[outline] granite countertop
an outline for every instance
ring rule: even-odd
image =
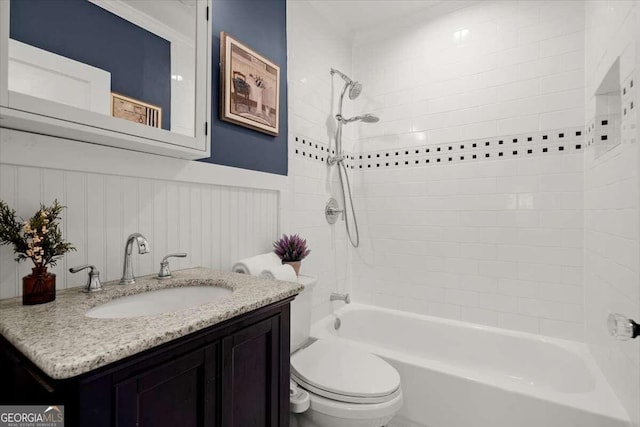
[[[302,285],[290,282],[266,280],[253,276],[202,268],[173,271],[171,279],[159,280],[153,275],[136,278],[136,283],[132,285],[119,285],[117,281],[105,283],[103,291],[89,294],[83,292],[81,287],[62,290],[57,292],[56,300],[50,303],[32,306],[23,306],[20,298],[0,300],[0,334],[53,379],[71,378],[167,342],[297,294],[303,289]],[[209,303],[179,311],[132,318],[110,319],[91,318],[84,316],[87,310],[118,297],[159,289],[202,285],[219,286],[234,290],[230,296]]]

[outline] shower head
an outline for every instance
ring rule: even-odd
[[[351,85],[353,82],[350,78],[343,73],[336,69],[331,68],[330,72],[333,76],[333,74],[338,74],[347,84]]]
[[[376,116],[372,114],[367,113],[367,114],[362,115],[349,118],[345,119],[340,116],[340,117],[337,118],[342,121],[341,122],[345,124],[356,121],[361,121],[365,123],[375,123],[379,121],[379,117]]]
[[[350,84],[349,97],[352,101],[353,100],[357,98],[360,94],[362,90],[362,84],[356,81],[354,81]]]
[[[346,83],[345,91],[347,86],[349,89],[349,98],[352,100],[356,99],[360,94],[362,90],[362,84],[358,82],[353,80],[338,70],[332,68],[330,72],[333,74],[338,74]]]

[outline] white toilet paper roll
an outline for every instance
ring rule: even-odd
[[[234,272],[258,276],[260,272],[266,269],[276,267],[282,265],[280,258],[273,252],[270,252],[263,254],[243,259],[235,263],[232,267],[232,271]]]
[[[298,278],[292,266],[285,264],[267,268],[261,271],[259,277],[274,280],[280,280],[284,281],[297,282]]]

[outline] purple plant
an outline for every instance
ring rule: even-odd
[[[285,233],[281,238],[273,243],[275,249],[274,251],[283,262],[291,262],[300,261],[309,255],[310,251],[307,247],[306,240],[302,238],[297,234],[288,236]]]

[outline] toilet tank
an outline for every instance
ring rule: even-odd
[[[304,285],[304,289],[298,294],[291,304],[291,352],[293,352],[302,346],[308,339],[310,334],[312,311],[312,299],[313,289],[317,282],[317,277],[304,275],[300,274],[298,278],[298,283]]]

